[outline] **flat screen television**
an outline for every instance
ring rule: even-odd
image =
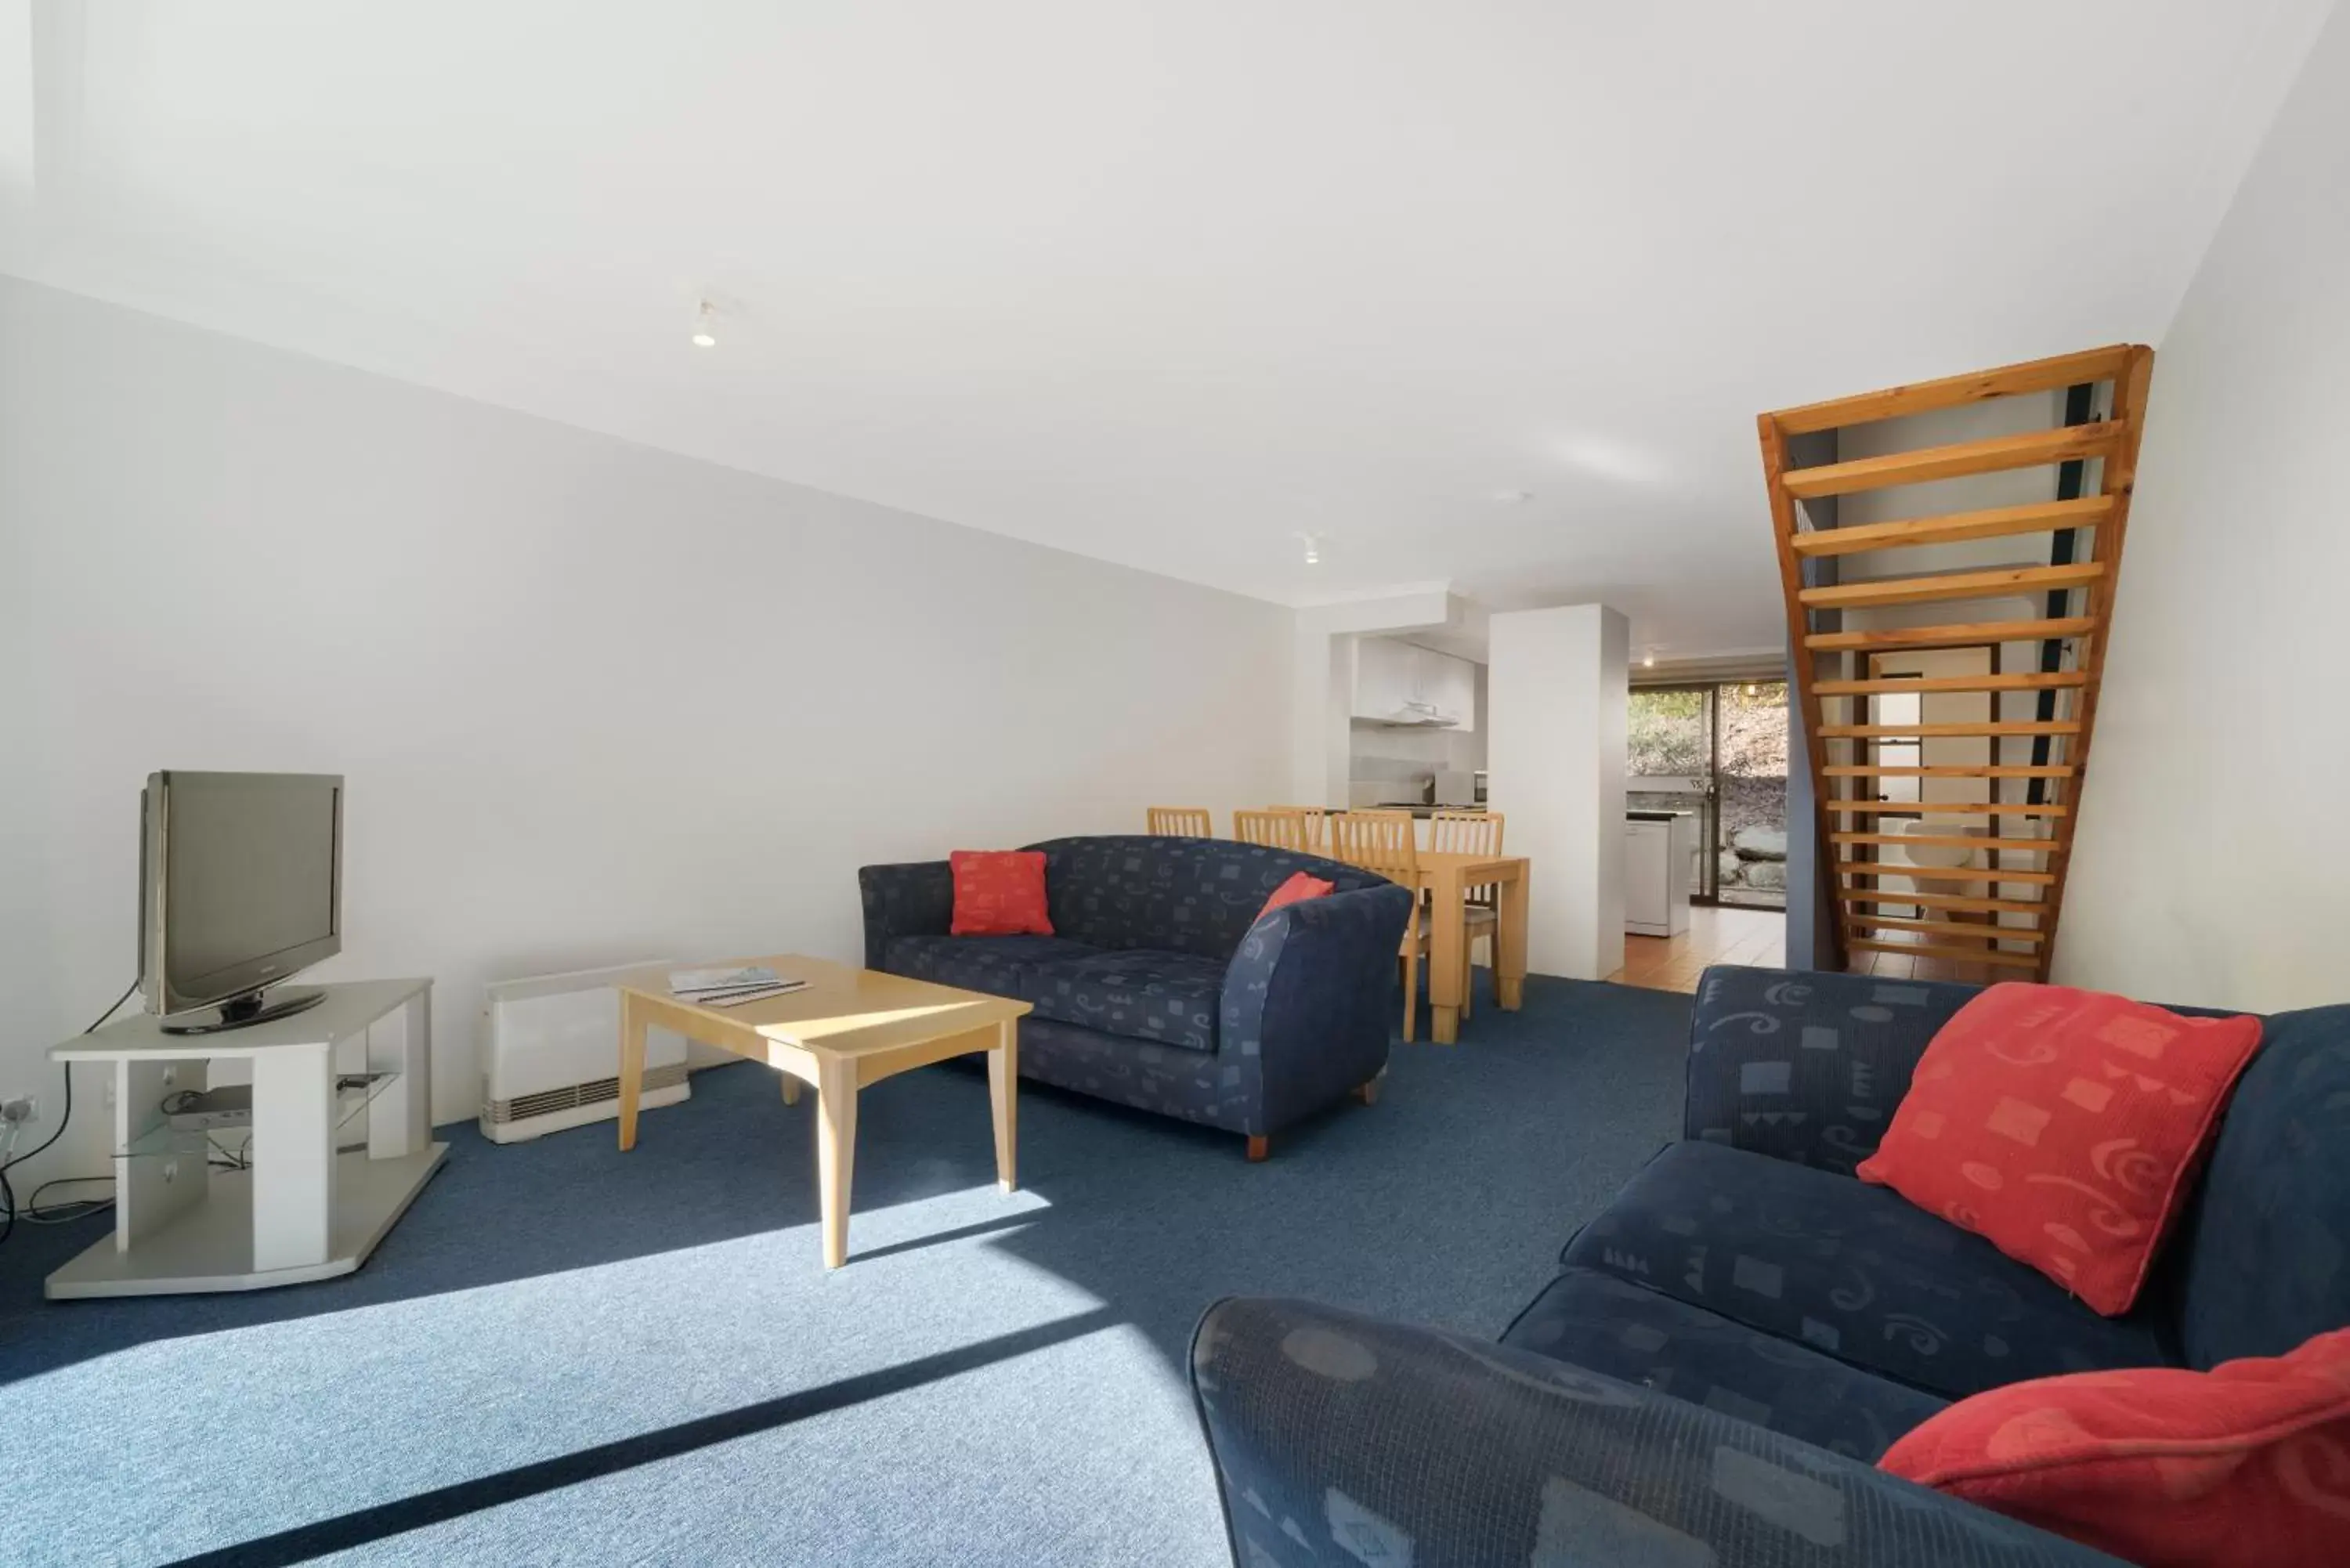
[[[176,772],[150,774],[141,801],[140,982],[148,1011],[161,1016],[167,1033],[201,1033],[243,1026],[300,1011],[325,999],[316,988],[270,992],[269,988],[340,950],[341,852],[345,783],[340,775]]]

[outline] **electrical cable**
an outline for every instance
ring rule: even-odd
[[[29,1195],[22,1212],[26,1222],[36,1224],[64,1224],[90,1216],[112,1207],[115,1199],[110,1196],[83,1199],[68,1199],[44,1207],[40,1203],[41,1194],[57,1186],[114,1181],[113,1176],[52,1179],[43,1183]]]
[[[73,1080],[70,1062],[62,1064],[64,1075],[62,1110],[57,1127],[41,1144],[22,1155],[12,1156],[0,1165],[0,1209],[5,1209],[5,1216],[0,1216],[0,1242],[4,1242],[13,1234],[17,1210],[13,1187],[6,1179],[6,1171],[35,1158],[56,1143],[69,1124],[73,1107]],[[81,1033],[91,1034],[111,1018],[140,987],[136,980]]]

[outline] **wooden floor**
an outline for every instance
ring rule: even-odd
[[[1777,966],[1784,963],[1784,917],[1780,911],[1725,907],[1693,906],[1690,929],[1680,936],[1666,939],[1627,934],[1625,966],[1607,978],[1612,982],[1691,993],[1707,965],[1723,963]],[[1869,951],[1852,953],[1851,971],[1892,978],[1981,983],[2020,978],[2016,970],[1909,954]],[[1886,933],[1886,941],[1901,940],[1900,933]]]
[[[1690,930],[1670,939],[1627,934],[1625,967],[1607,977],[1610,981],[1649,989],[1693,992],[1700,974],[1710,963],[1731,963],[1776,966],[1783,962],[1784,916],[1781,911],[1714,906],[1694,906]],[[1908,961],[1908,955],[1875,955]]]
[[[1981,984],[2031,978],[2031,972],[2008,966],[1995,966],[1939,958],[1874,951],[1850,953],[1850,971],[1891,978]],[[1877,939],[1890,942],[1902,940],[1911,933],[1882,932]]]

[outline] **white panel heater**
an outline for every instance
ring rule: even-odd
[[[629,980],[665,985],[669,961],[651,961],[496,982],[487,987],[481,1037],[484,1044],[479,1130],[495,1142],[514,1142],[617,1116],[619,1004],[615,984]],[[673,1105],[689,1097],[685,1039],[671,1031],[649,1029],[642,1107]]]

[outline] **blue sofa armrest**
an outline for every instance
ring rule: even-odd
[[[903,935],[949,935],[952,917],[953,888],[950,862],[937,861],[863,867],[858,872],[865,936],[865,968],[880,971],[889,941]]]
[[[2114,1567],[2116,1560],[1742,1420],[1534,1354],[1292,1300],[1232,1298],[1209,1309],[1194,1335],[1192,1386],[1214,1461],[1235,1564],[1249,1568],[1298,1568],[1338,1563],[1409,1563],[1413,1568],[1493,1568],[1498,1565],[1682,1568],[1938,1568]]]
[[[1220,1054],[1243,1075],[1243,1098],[1253,1106],[1245,1133],[1266,1135],[1332,1103],[1384,1069],[1399,1000],[1396,964],[1413,896],[1400,886],[1383,883],[1291,904],[1260,918],[1244,936],[1230,963],[1222,993]]]
[[[1848,1173],[1874,1153],[1923,1053],[1939,1028],[1981,989],[1970,985],[1899,981],[1846,973],[1712,966],[1701,977],[1692,1016],[1686,1092],[1684,1137],[1725,1144],[1780,1158]]]

